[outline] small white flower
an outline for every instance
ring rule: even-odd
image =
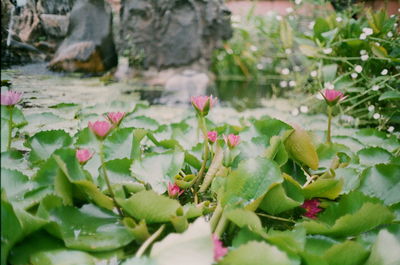
[[[292,80],[290,81],[289,82],[289,86],[292,87],[296,86],[296,81]]]
[[[301,71],[301,68],[299,66],[295,65],[293,68],[294,71],[297,72]]]
[[[332,53],[333,49],[332,51],[332,48],[326,48],[324,49],[323,50],[324,55],[325,54],[329,54]]]
[[[300,108],[300,112],[303,113],[307,113],[309,109],[308,108],[307,106],[301,106]]]
[[[339,22],[343,21],[342,20],[342,18],[340,17],[336,17],[336,21]]]
[[[318,73],[316,70],[312,70],[314,71],[311,71],[310,75],[312,76],[310,77],[317,77]]]
[[[375,110],[375,106],[373,105],[371,105],[368,107],[368,111],[371,112]]]
[[[233,54],[233,50],[229,48],[225,51],[229,54]]]
[[[361,65],[356,65],[354,69],[357,73],[361,73],[363,69]]]
[[[377,91],[381,88],[377,85],[373,85],[375,86],[372,86],[372,90],[375,91]]]
[[[327,89],[335,89],[335,88],[334,84],[333,84],[329,82],[325,82],[324,84],[324,88]]]
[[[300,5],[302,1],[303,0],[295,0],[295,3],[296,5]]]
[[[285,53],[288,55],[292,53],[292,50],[288,48],[289,49],[285,49]]]
[[[362,31],[368,36],[373,34],[373,29],[371,28],[365,27],[367,28],[363,28]]]
[[[393,36],[393,34],[390,30],[387,34],[387,37],[392,38]]]
[[[365,54],[361,56],[361,60],[363,61],[367,61],[369,59],[369,55],[367,54]]]
[[[318,93],[314,96],[319,100],[324,100],[324,98],[322,94],[320,93]]]
[[[289,13],[291,13],[295,10],[291,7],[287,7],[289,8],[286,8],[286,12]]]
[[[380,46],[380,43],[376,42],[375,41],[375,45]]]
[[[257,69],[260,70],[264,69],[264,68],[263,64],[259,63],[258,65],[257,63]]]
[[[358,76],[358,74],[356,73],[351,73],[351,77],[354,79],[356,79]]]
[[[277,14],[276,18],[279,22],[280,21],[282,20],[282,16],[278,15]]]
[[[373,116],[374,119],[378,119],[382,116],[378,113],[375,113]]]
[[[395,18],[396,17],[393,13],[390,17],[391,18]]]
[[[293,116],[297,116],[299,114],[299,110],[297,109],[293,109],[291,112],[291,113]]]
[[[283,88],[287,87],[288,84],[287,81],[280,81],[279,85],[281,85],[279,86]]]
[[[362,33],[361,35],[360,33],[359,39],[361,40],[365,40],[367,37],[368,36],[364,33]]]
[[[313,21],[309,23],[308,28],[311,30],[314,28],[315,22],[316,21]]]
[[[258,49],[256,46],[252,45],[251,44],[250,49],[251,51],[256,52]]]
[[[288,68],[284,68],[283,70],[282,68],[281,74],[286,75],[287,75],[291,72],[290,71]]]
[[[360,50],[360,55],[364,55],[368,53],[367,52],[366,50]]]
[[[388,74],[388,70],[387,69],[384,69],[381,71],[381,75],[387,75]]]
[[[386,130],[390,133],[392,133],[394,131],[394,127],[392,126],[391,126]]]
[[[393,25],[395,29],[397,28],[398,24],[399,23],[394,23],[394,25]]]

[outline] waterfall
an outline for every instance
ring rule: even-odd
[[[14,5],[12,5],[10,18],[8,30],[7,40],[6,42],[7,46],[10,46],[12,33],[12,30],[14,22],[14,17],[15,9]]]

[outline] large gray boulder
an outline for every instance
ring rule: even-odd
[[[121,21],[121,28],[122,50],[132,51],[130,56],[136,57],[138,53],[143,55],[143,65],[145,69],[154,66],[159,69],[182,66],[197,63],[208,66],[213,50],[220,45],[221,41],[230,38],[232,34],[232,29],[230,23],[230,12],[225,6],[222,0],[122,0]]]
[[[112,14],[106,10],[104,0],[81,0],[76,2],[70,14],[70,20],[66,39],[62,42],[55,55],[49,65],[50,69],[60,71],[95,73],[102,73],[117,65],[118,61],[112,34]]]

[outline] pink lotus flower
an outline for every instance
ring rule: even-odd
[[[89,122],[88,126],[92,131],[94,133],[98,136],[102,138],[106,136],[109,132],[111,130],[112,126],[109,122],[105,121],[97,121],[93,123]]]
[[[21,92],[12,91],[8,91],[4,93],[1,93],[1,105],[12,106],[13,106],[19,102],[21,98],[22,94]]]
[[[321,93],[325,100],[327,104],[331,106],[335,105],[339,102],[345,99],[347,97],[344,97],[343,93],[337,90],[333,89],[325,89],[323,93]]]
[[[240,137],[239,135],[229,134],[228,136],[224,135],[223,136],[225,142],[228,146],[231,149],[238,145],[240,141]]]
[[[168,195],[172,198],[176,198],[180,196],[184,191],[185,190],[181,190],[179,186],[176,184],[174,184],[168,183]]]
[[[217,103],[217,98],[213,98],[211,94],[210,96],[199,96],[193,97],[191,98],[191,102],[197,113],[201,116],[206,116],[211,108]]]
[[[125,112],[111,112],[107,114],[107,118],[111,123],[115,125],[119,125],[119,124],[124,116],[125,116]]]
[[[214,143],[216,142],[218,135],[219,134],[215,131],[211,131],[207,132],[207,137],[209,141],[209,142]]]
[[[317,207],[321,204],[320,203],[317,199],[310,199],[312,200],[307,200],[300,206],[306,210],[306,213],[303,215],[305,216],[312,219],[316,219],[317,218],[316,214],[322,211],[322,209]]]
[[[79,162],[80,163],[82,164],[88,161],[93,155],[93,153],[92,153],[87,149],[77,149],[76,152],[76,156]]]
[[[222,257],[228,252],[228,249],[224,247],[223,246],[221,241],[219,240],[217,235],[213,234],[212,237],[212,238],[214,245],[214,260],[217,261]]]

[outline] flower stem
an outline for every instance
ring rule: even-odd
[[[122,218],[124,216],[122,211],[119,206],[115,198],[115,194],[111,186],[111,184],[108,177],[107,172],[105,165],[103,147],[103,141],[101,140],[99,141],[100,145],[100,152],[99,152],[103,174],[105,180],[110,194],[114,203],[115,207],[116,207],[119,214]]]
[[[332,112],[332,107],[330,106],[327,107],[328,119],[327,132],[327,136],[326,143],[329,144],[331,143],[331,128]]]
[[[269,218],[270,219],[278,220],[281,221],[293,223],[297,223],[293,220],[287,219],[286,218],[278,217],[262,213],[257,213],[257,215]]]
[[[211,231],[214,232],[221,217],[223,210],[222,206],[218,202],[216,209],[215,209],[213,214],[210,220]]]
[[[165,228],[165,224],[163,224],[160,228],[145,241],[141,246],[137,252],[135,256],[136,257],[141,257],[146,250],[161,234]]]
[[[203,152],[203,163],[202,161],[201,167],[198,173],[197,179],[195,185],[195,191],[196,191],[198,187],[202,182],[204,175],[205,170],[207,161],[208,161],[209,155],[209,147],[207,135],[207,130],[204,117],[199,117],[199,126],[203,134],[204,141]]]
[[[13,122],[13,111],[14,107],[13,105],[9,107],[10,116],[9,119],[8,123],[9,127],[8,134],[7,151],[10,151],[11,147],[12,136]]]

